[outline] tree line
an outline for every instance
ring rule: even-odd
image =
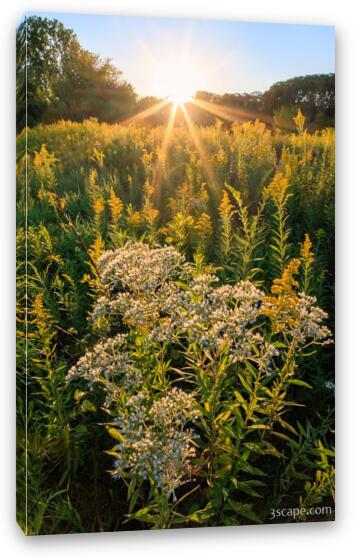
[[[150,96],[140,98],[133,86],[124,79],[121,71],[108,59],[103,60],[100,56],[82,48],[75,33],[57,20],[32,16],[20,23],[16,33],[17,63],[17,132],[21,131],[26,124],[26,95],[27,99],[27,123],[31,128],[39,123],[50,123],[62,119],[78,121],[93,117],[102,122],[118,122],[158,103],[161,99]],[[298,109],[302,110],[311,129],[334,125],[335,99],[335,74],[318,74],[298,77],[275,83],[266,92],[238,93],[226,93],[222,95],[205,91],[196,91],[195,99],[237,110],[245,111],[256,116],[267,114],[273,117],[273,125],[277,128],[289,128]],[[193,105],[189,108],[193,119],[199,125],[208,125],[214,122],[217,116]],[[144,121],[151,126],[165,123],[169,116],[169,106]]]

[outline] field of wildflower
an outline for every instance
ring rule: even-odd
[[[295,119],[295,132],[285,133],[270,130],[260,121],[202,127],[175,126],[168,146],[165,127],[103,125],[92,119],[79,123],[63,121],[26,130],[17,136],[17,287],[18,300],[17,365],[17,519],[28,535],[270,523],[272,509],[327,507],[334,510],[334,131],[330,129],[309,133],[300,112]],[[301,515],[296,519],[280,518],[279,522],[332,520],[332,512],[328,517]]]

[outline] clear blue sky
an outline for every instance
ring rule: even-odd
[[[328,26],[252,23],[232,21],[173,19],[145,17],[107,16],[76,14],[42,13],[36,15],[58,19],[68,28],[73,29],[83,47],[105,58],[109,57],[122,70],[124,78],[134,86],[139,95],[160,95],[156,81],[152,79],[152,67],[150,57],[159,62],[164,59],[166,68],[168,63],[173,69],[176,60],[186,48],[184,60],[192,61],[192,69],[199,68],[197,88],[213,91],[218,93],[264,91],[277,81],[306,74],[335,72],[335,28]]]

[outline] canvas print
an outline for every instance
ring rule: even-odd
[[[17,75],[17,522],[26,535],[317,522],[334,520],[334,144],[335,108],[334,28],[325,26],[55,13],[27,13],[16,29]]]

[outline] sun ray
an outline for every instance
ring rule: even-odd
[[[120,122],[121,125],[129,125],[153,115],[154,114],[160,110],[169,103],[172,102],[168,99],[166,99],[142,111]]]
[[[184,104],[181,104],[180,107],[181,109],[191,135],[198,152],[203,163],[204,169],[210,182],[213,184],[215,182],[213,170],[210,164],[208,156],[198,136],[193,123]]]
[[[230,121],[235,122],[244,122],[248,120],[255,120],[257,119],[267,124],[272,125],[272,117],[266,114],[248,110],[242,109],[236,109],[234,108],[216,104],[203,100],[195,98],[191,98],[191,102],[200,108],[215,115]]]
[[[173,104],[169,119],[167,125],[162,144],[158,157],[154,172],[154,179],[153,179],[156,190],[160,191],[160,188],[164,172],[164,168],[168,149],[175,120],[177,108],[178,104]]]

